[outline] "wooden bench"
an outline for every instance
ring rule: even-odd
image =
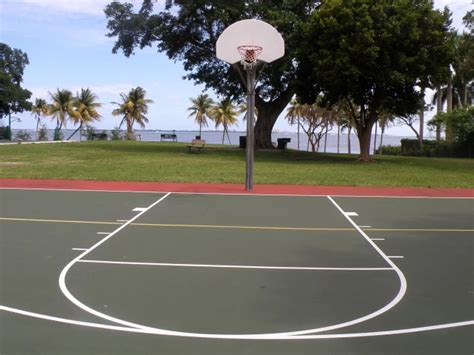
[[[166,140],[164,141],[169,140],[176,142],[177,142],[177,135],[175,134],[162,134],[160,135],[160,139],[161,141]]]
[[[191,144],[189,145],[187,145],[188,151],[189,152],[193,152],[200,153],[203,148],[204,148],[206,141],[204,140],[197,139],[193,139]]]
[[[90,135],[90,139],[93,140],[107,140],[108,138],[108,137],[107,133],[102,132],[100,133],[91,133]]]

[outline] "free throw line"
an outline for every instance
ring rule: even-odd
[[[146,223],[129,223],[128,226],[138,226],[164,228],[193,228],[226,229],[238,229],[261,230],[277,230],[300,231],[353,231],[353,228],[339,228],[317,227],[290,227],[282,226],[278,227],[270,226],[260,226],[216,225],[192,224],[180,224]],[[32,218],[0,217],[0,221],[34,222],[43,223],[87,224],[106,225],[122,225],[123,223],[112,221],[98,221],[76,220],[44,219]],[[369,226],[358,226],[362,229],[367,228],[374,232],[440,232],[473,233],[474,229],[450,228],[394,228],[371,228]],[[102,234],[105,232],[99,232],[96,234]]]
[[[129,262],[123,261],[101,260],[82,259],[77,262],[84,263],[109,264],[125,265],[148,266],[180,267],[199,268],[218,268],[241,269],[257,269],[280,270],[312,270],[335,271],[393,271],[393,268],[388,268],[355,267],[351,268],[331,267],[296,267],[253,265],[232,265],[210,264],[197,264],[175,263],[166,263],[144,262]]]

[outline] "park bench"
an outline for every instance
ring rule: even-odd
[[[189,152],[193,152],[200,153],[201,151],[204,147],[206,142],[205,140],[197,139],[193,139],[191,143],[192,144],[187,145],[188,151]]]
[[[107,140],[108,138],[107,134],[103,132],[99,133],[91,133],[90,135],[90,139],[93,140]]]
[[[162,134],[160,135],[160,139],[161,141],[166,140],[164,141],[169,140],[176,142],[177,142],[177,135],[175,134]]]

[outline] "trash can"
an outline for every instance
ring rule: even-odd
[[[239,136],[239,148],[244,149],[246,148],[246,136]]]
[[[278,138],[277,141],[277,149],[281,150],[285,150],[287,146],[287,145],[291,140],[291,138]]]

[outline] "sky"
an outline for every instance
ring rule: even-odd
[[[182,78],[185,74],[182,63],[172,61],[154,48],[138,49],[134,55],[127,59],[121,52],[112,54],[114,39],[107,37],[106,19],[102,9],[112,0],[0,0],[0,41],[27,53],[30,63],[25,69],[23,86],[33,93],[32,98],[43,98],[49,101],[49,92],[53,92],[58,88],[71,90],[74,94],[82,88],[89,88],[98,95],[99,101],[103,104],[100,110],[102,117],[94,126],[99,129],[111,129],[119,125],[120,118],[110,115],[115,106],[111,102],[120,102],[120,93],[128,93],[132,87],[140,86],[147,91],[147,97],[154,101],[149,110],[147,129],[164,130],[197,130],[197,126],[186,110],[190,105],[190,98],[195,97],[203,92],[204,87]],[[474,0],[434,0],[436,8],[449,7],[453,14],[453,26],[459,30],[463,30],[462,19],[466,12],[472,9]],[[29,112],[17,116],[21,121],[14,120],[13,129],[26,129],[35,127],[35,120]],[[387,134],[405,136],[413,136],[411,130],[405,126],[396,126],[388,129]],[[296,131],[296,127],[289,126],[284,118],[285,110],[274,127],[274,131]],[[54,128],[55,124],[47,117],[44,122],[48,128]],[[235,130],[246,130],[241,119]],[[130,0],[139,7],[141,0]],[[158,0],[158,6],[162,6],[163,0]],[[215,98],[211,90],[207,92]],[[432,93],[427,93],[428,101]],[[427,118],[431,117],[432,113],[427,113]],[[66,128],[73,128],[72,123]]]

